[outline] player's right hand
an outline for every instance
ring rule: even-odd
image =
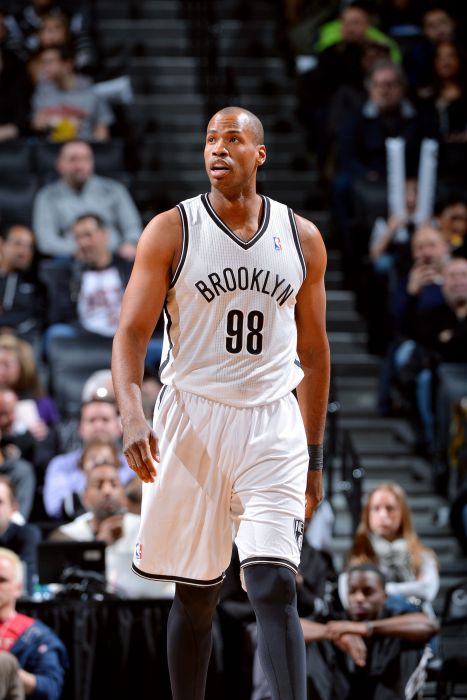
[[[145,419],[141,421],[133,421],[123,426],[123,450],[129,466],[143,482],[148,483],[154,482],[157,475],[157,470],[156,465],[160,460],[157,437],[154,432],[148,425]]]

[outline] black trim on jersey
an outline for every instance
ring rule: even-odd
[[[132,567],[133,572],[143,578],[151,580],[156,580],[182,583],[200,587],[207,587],[215,585],[222,582],[225,577],[224,573],[212,580],[200,580],[175,576],[170,576],[146,573],[137,568],[133,562]]]
[[[296,573],[298,571],[298,567],[289,560],[277,557],[267,556],[262,556],[258,555],[258,556],[248,558],[240,562],[240,567],[244,568],[248,566],[260,564],[271,564],[281,566],[285,566],[291,569]]]
[[[201,200],[206,209],[206,211],[219,228],[223,231],[236,243],[241,247],[246,250],[253,246],[262,236],[268,227],[270,216],[270,203],[268,198],[262,195],[259,195],[263,201],[263,209],[262,220],[257,231],[250,240],[244,241],[237,236],[222,220],[215,211],[209,200],[208,194],[202,194]]]
[[[162,372],[168,364],[170,357],[171,352],[173,348],[173,343],[170,334],[170,330],[172,323],[170,315],[168,311],[167,304],[167,300],[166,298],[163,309],[166,316],[166,332],[169,342],[169,346],[167,356],[164,361],[160,364],[159,371],[159,378]]]
[[[300,359],[295,359],[294,362],[294,364],[300,368],[301,368],[301,364],[299,360]]]
[[[300,241],[297,225],[295,219],[294,214],[291,208],[288,208],[288,214],[291,226],[293,236],[298,255],[302,268],[303,275],[303,279],[307,278],[306,277],[306,265],[304,256]]]
[[[182,249],[179,261],[173,277],[171,282],[168,288],[172,288],[175,284],[179,276],[184,265],[187,254],[188,242],[189,237],[188,230],[188,221],[185,209],[182,203],[179,203],[177,206],[180,214],[182,226]]]

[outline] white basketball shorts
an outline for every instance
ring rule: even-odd
[[[248,408],[237,408],[167,387],[163,391],[155,411],[154,429],[158,438],[161,462],[154,483],[143,483],[141,524],[133,561],[133,571],[144,577],[157,580],[167,580],[201,586],[210,586],[221,582],[231,558],[233,538],[237,544],[242,567],[258,563],[285,565],[295,571],[298,567],[302,540],[308,458],[305,431],[296,399],[291,394],[271,404]]]

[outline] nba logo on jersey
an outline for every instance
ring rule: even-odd
[[[303,542],[304,527],[304,523],[303,521],[298,519],[294,519],[294,531],[299,550],[301,551]]]
[[[274,236],[273,238],[274,244],[274,248],[277,252],[281,252],[282,250],[282,246],[280,238],[278,236]]]
[[[135,557],[137,560],[141,560],[142,558],[142,544],[140,543],[136,543],[135,552]]]

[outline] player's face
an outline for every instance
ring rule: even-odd
[[[380,579],[376,572],[370,571],[354,571],[350,573],[348,581],[348,591],[349,613],[352,619],[360,621],[365,620],[371,620],[376,618],[380,615],[384,605],[386,595]]]
[[[216,114],[208,124],[204,154],[206,170],[213,188],[223,190],[238,189],[254,181],[256,170],[265,161],[265,146],[257,144],[255,134],[250,125],[248,115],[240,112],[231,114]]]

